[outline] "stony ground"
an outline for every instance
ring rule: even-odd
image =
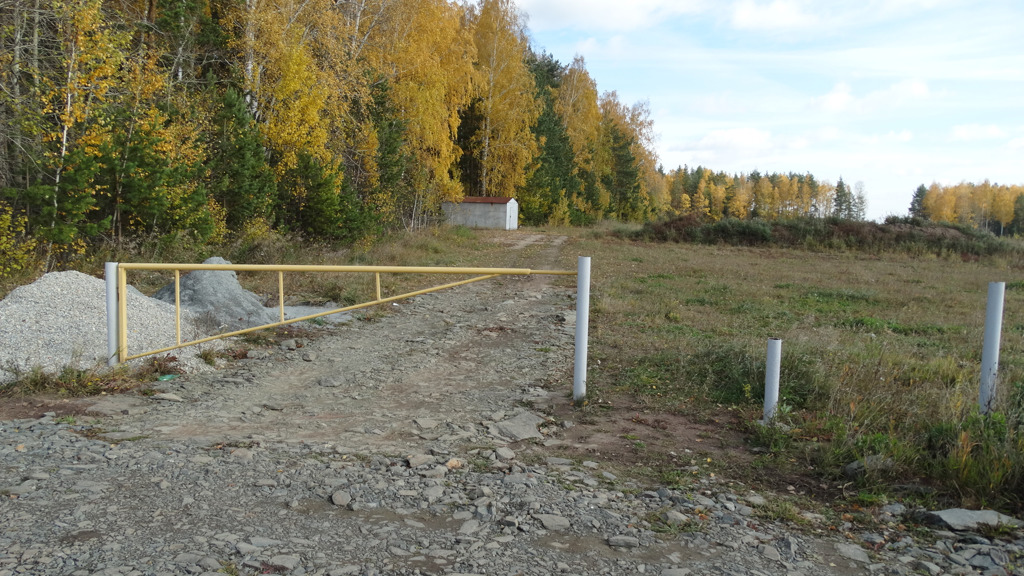
[[[626,473],[614,445],[627,423],[581,415],[568,408],[575,318],[573,290],[541,276],[488,281],[421,297],[310,338],[292,339],[211,372],[162,382],[153,395],[118,395],[80,403],[7,400],[0,416],[0,528],[0,575],[259,574],[664,574],[1022,574],[1024,539],[991,540],[971,531],[922,530],[910,535],[901,525],[906,510],[898,504],[878,510],[877,527],[865,532],[818,509],[800,510],[799,524],[772,520],[782,497],[713,475],[700,467],[697,429],[674,421],[644,428],[664,442],[674,442],[681,468],[694,476],[686,490],[645,484]],[[522,235],[516,245],[542,245],[541,258],[556,254],[565,238]]]

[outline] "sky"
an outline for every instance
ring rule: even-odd
[[[914,190],[921,184],[989,181],[1001,184],[1024,184],[1024,0],[515,0],[525,14],[533,49],[550,53],[564,65],[581,55],[600,92],[615,91],[624,104],[648,101],[656,135],[655,149],[666,171],[685,165],[733,173],[810,173],[820,180],[864,185],[869,220],[907,214]]]

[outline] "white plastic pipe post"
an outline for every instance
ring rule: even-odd
[[[573,402],[579,404],[586,397],[586,378],[587,368],[590,278],[591,258],[580,256],[578,261],[575,345],[575,358],[573,392]]]
[[[764,408],[763,417],[763,424],[767,426],[772,424],[775,418],[779,395],[779,388],[781,365],[781,356],[782,340],[778,338],[770,338],[767,344],[767,351]]]
[[[979,413],[986,414],[991,412],[995,397],[996,379],[998,368],[1005,287],[1005,282],[989,282],[982,358],[979,400]]]
[[[114,262],[106,262],[104,270],[105,274],[106,298],[107,326],[107,342],[108,356],[107,365],[111,367],[118,365],[118,317],[117,294],[117,283],[118,263]]]

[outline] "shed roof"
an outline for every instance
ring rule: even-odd
[[[507,204],[514,199],[510,197],[464,197],[462,201],[464,203],[477,203],[500,204]]]

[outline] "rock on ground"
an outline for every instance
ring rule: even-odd
[[[181,277],[179,290],[181,306],[209,325],[210,332],[227,332],[275,322],[279,320],[270,309],[266,308],[255,294],[242,288],[234,271],[204,270],[195,270]],[[152,298],[173,304],[175,299],[174,282],[164,286],[154,294]],[[202,263],[206,264],[229,265],[232,263],[220,257],[211,257]]]

